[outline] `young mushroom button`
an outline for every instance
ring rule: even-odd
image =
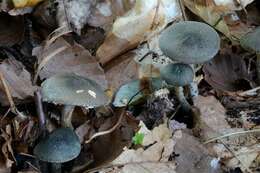
[[[248,51],[253,52],[251,53],[256,53],[257,57],[257,75],[258,84],[260,84],[260,27],[258,27],[252,32],[250,32],[246,34],[240,39],[240,43],[242,47]]]
[[[185,86],[191,83],[193,80],[194,73],[192,68],[189,65],[181,63],[178,63],[174,64],[170,64],[163,67],[160,72],[162,79],[164,79],[165,80],[167,84],[175,86],[176,95],[179,100],[181,104],[184,109],[188,110],[190,109],[190,105],[187,101],[183,93],[183,86]]]
[[[109,104],[109,99],[105,94],[102,88],[94,81],[90,79],[80,76],[73,74],[59,74],[51,77],[44,81],[42,85],[42,91],[41,89],[43,101],[50,102],[56,104],[63,104],[64,106],[62,116],[62,122],[65,127],[72,127],[71,123],[71,119],[72,113],[74,106],[83,106],[89,108],[93,108]]]

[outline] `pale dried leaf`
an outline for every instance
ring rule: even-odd
[[[167,24],[175,19],[180,16],[179,6],[175,0],[152,0],[148,1],[142,0],[137,0],[135,6],[126,15],[119,18],[114,22],[112,30],[108,35],[105,41],[97,51],[97,56],[99,57],[102,64],[105,64],[118,55],[136,46],[140,43],[159,33]]]
[[[89,78],[96,81],[97,83],[101,85],[103,89],[107,89],[107,82],[105,78],[104,72],[94,57],[90,54],[88,50],[79,45],[75,43],[75,44],[71,45],[62,38],[59,38],[52,44],[47,48],[43,46],[34,50],[34,54],[38,57],[38,62],[40,65],[44,61],[44,65],[41,65],[39,75],[41,79],[49,78],[55,74],[66,73],[74,73],[81,76]],[[57,50],[61,50],[58,53]]]
[[[25,68],[22,64],[13,58],[7,58],[9,59],[4,60],[2,64],[0,66],[0,71],[3,75],[10,90],[12,97],[16,98],[21,100],[33,96],[36,89],[36,87],[32,85],[31,76],[30,74]],[[0,102],[3,104],[7,104],[7,100],[5,98],[5,92],[3,87],[1,83],[0,88],[1,88],[0,93],[1,93],[0,98],[1,96]]]
[[[219,173],[222,171],[218,168],[214,169],[216,168],[211,167],[211,161],[215,158],[210,156],[206,148],[194,137],[184,132],[183,132],[178,135],[179,136],[174,138],[176,142],[174,149],[175,154],[179,154],[179,156],[175,159],[177,163],[176,172],[183,173],[196,173],[200,172],[207,173],[213,172],[215,173]]]

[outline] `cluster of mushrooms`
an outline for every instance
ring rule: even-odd
[[[41,161],[46,162],[51,164],[51,172],[57,173],[61,172],[61,164],[72,160],[76,158],[80,153],[81,149],[81,145],[78,137],[74,131],[71,122],[72,114],[75,106],[81,106],[89,109],[98,107],[109,104],[109,100],[100,85],[99,85],[94,81],[90,79],[86,78],[73,74],[59,74],[51,77],[46,80],[42,83],[41,91],[42,101],[56,104],[63,105],[63,109],[62,113],[61,124],[62,127],[55,130],[50,134],[48,134],[35,146],[34,151],[35,156]]]
[[[79,140],[73,129],[71,122],[72,114],[75,106],[80,106],[90,109],[106,105],[110,102],[103,89],[94,81],[90,79],[73,74],[59,74],[51,77],[43,82],[41,89],[42,100],[45,102],[63,105],[61,124],[62,127],[55,130],[51,133],[47,135],[38,143],[34,149],[35,156],[41,161],[51,163],[52,172],[61,173],[61,163],[71,161],[79,155],[81,150],[81,145]],[[165,30],[161,35],[159,41],[159,46],[163,53],[175,62],[164,66],[160,70],[161,79],[151,79],[153,88],[160,88],[163,79],[169,86],[174,86],[176,95],[182,107],[187,110],[191,108],[184,94],[183,87],[189,86],[191,96],[198,96],[198,90],[195,82],[193,82],[194,74],[194,64],[200,64],[210,60],[217,54],[220,48],[220,38],[217,32],[211,27],[204,23],[192,21],[183,21],[172,25]],[[131,85],[123,85],[116,94],[112,103],[116,107],[121,107],[126,105],[130,98],[138,93],[140,83],[139,79],[131,82]],[[241,40],[242,47],[257,54],[257,61],[260,67],[260,39],[258,39],[260,34],[260,27],[253,32],[246,34]],[[260,76],[260,69],[257,74]]]
[[[181,105],[184,110],[190,110],[190,104],[186,99],[183,90],[183,86],[189,86],[191,96],[195,98],[198,94],[197,84],[193,82],[194,72],[194,64],[200,64],[210,60],[217,54],[220,48],[220,38],[217,32],[213,28],[208,25],[204,23],[192,21],[184,21],[173,25],[167,28],[162,34],[159,40],[159,46],[163,53],[177,63],[169,64],[160,69],[161,78],[166,81],[170,85],[175,86],[175,92],[178,99]]]

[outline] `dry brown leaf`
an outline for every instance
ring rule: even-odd
[[[62,38],[58,38],[57,40],[48,47],[41,46],[34,50],[34,54],[37,56],[39,65],[38,69],[39,75],[41,79],[49,78],[51,76],[55,74],[62,73],[74,73],[81,76],[90,78],[90,79],[94,80],[99,84],[105,89],[107,88],[107,82],[105,78],[104,72],[97,61],[96,61],[95,57],[91,56],[88,50],[79,45],[80,44],[75,43],[71,45],[66,41]]]
[[[204,139],[208,139],[213,137],[218,136],[224,133],[231,128],[228,124],[225,118],[225,114],[226,110],[225,109],[217,99],[213,96],[209,96],[205,97],[201,96],[198,96],[194,101],[194,106],[198,108],[200,113],[198,116],[199,116],[199,122],[197,122],[202,134],[201,134]]]
[[[144,139],[143,146],[150,146],[146,149],[140,148],[136,150],[132,149],[127,149],[116,159],[111,163],[116,165],[118,164],[124,166],[119,170],[114,172],[119,173],[135,173],[144,172],[155,173],[159,172],[168,173],[175,173],[175,163],[168,161],[170,156],[173,150],[175,143],[172,138],[171,140],[172,135],[171,131],[168,129],[166,124],[163,124],[155,128],[151,131],[148,130],[143,123],[140,123],[141,127],[142,128],[138,131],[145,134]]]
[[[4,140],[4,142],[1,146],[0,156],[1,155],[5,156],[0,160],[4,160],[5,163],[4,170],[9,170],[7,169],[12,167],[10,166],[12,166],[14,162],[14,157],[15,159],[12,147],[12,139],[13,141],[12,137],[11,126],[9,125],[8,124],[5,128],[5,130],[1,129],[1,133],[0,138],[1,136]],[[1,167],[0,170],[1,172]]]
[[[97,52],[97,56],[99,57],[102,64],[105,64],[115,57],[132,48],[136,46],[140,43],[159,33],[167,24],[175,19],[180,16],[179,6],[175,0],[152,0],[148,1],[142,0],[137,0],[133,9],[129,11],[126,15],[119,18],[114,22],[112,30],[108,35],[104,42],[100,47]]]
[[[112,91],[112,92],[117,90],[120,86],[134,79],[137,79],[138,77],[138,64],[134,61],[135,53],[133,52],[129,52],[116,59],[110,63],[105,67],[105,72],[109,87]]]
[[[203,67],[203,71],[205,74],[205,79],[213,88],[218,89],[224,91],[237,91],[245,89],[249,89],[248,86],[243,86],[243,82],[241,81],[248,81],[248,83],[251,81],[252,77],[248,74],[246,65],[242,57],[233,53],[228,49],[224,49],[212,60],[204,65]]]
[[[214,27],[225,35],[225,36],[234,41],[238,41],[239,38],[246,33],[250,31],[250,29],[246,24],[242,23],[237,14],[233,11],[232,6],[232,4],[230,7],[230,1],[226,3],[223,1],[219,1],[216,4],[216,0],[203,0],[199,2],[198,1],[188,0],[184,0],[185,5],[188,9],[201,18],[206,22]]]
[[[14,16],[14,17],[4,13],[0,13],[0,22],[1,20],[0,27],[0,46],[4,46],[8,47],[21,42],[23,40],[24,28],[24,21],[22,16]]]
[[[22,64],[13,58],[12,59],[11,57],[7,59],[3,61],[3,62],[0,66],[0,71],[5,79],[10,90],[12,97],[22,100],[33,96],[36,89],[36,87],[32,85],[31,76],[30,74],[25,68]],[[3,104],[8,104],[6,97],[5,91],[1,83],[0,85],[0,98],[1,96],[0,102]]]
[[[179,135],[174,135],[174,139],[176,142],[176,144],[174,148],[174,153],[179,155],[179,156],[175,158],[176,164],[177,162],[176,172],[181,173],[197,173],[199,172],[204,173],[208,173],[212,172],[217,173],[223,172],[218,168],[212,168],[211,163],[214,158],[214,157],[210,156],[209,153],[205,147],[194,137],[184,132],[180,131],[178,131]]]

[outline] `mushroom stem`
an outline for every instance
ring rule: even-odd
[[[194,81],[192,82],[188,85],[190,95],[193,101],[195,97],[197,97],[199,93],[198,88],[198,84]],[[194,64],[190,64],[190,65],[194,72],[195,74],[195,69]]]
[[[68,127],[72,129],[73,129],[73,127],[71,121],[73,113],[75,106],[67,105],[63,107],[62,114],[61,123],[62,127]]]
[[[61,173],[62,172],[61,167],[61,163],[51,163],[51,171],[49,172],[54,173]]]
[[[187,100],[186,99],[184,94],[183,87],[175,87],[175,93],[183,109],[188,111],[189,109],[190,111],[191,107]]]
[[[255,54],[257,55],[256,65],[257,77],[257,84],[260,84],[260,53]]]

